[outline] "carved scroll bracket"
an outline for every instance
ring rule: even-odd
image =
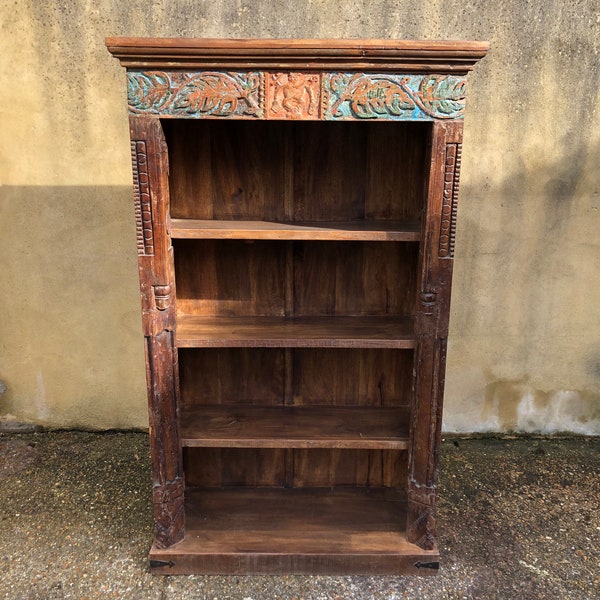
[[[145,336],[155,337],[164,331],[174,331],[176,319],[175,309],[174,294],[169,285],[160,285],[156,286],[142,286],[147,292],[142,294],[142,323],[143,331]]]
[[[428,335],[434,336],[437,335],[439,325],[441,308],[440,301],[441,296],[437,288],[427,287],[419,293],[416,317],[416,330],[419,336]]]
[[[140,277],[140,292],[142,308],[142,321],[144,336],[154,336],[165,330],[173,331],[175,324],[175,288],[174,283],[156,283],[155,264],[156,256],[138,256],[138,262]],[[167,274],[166,281],[172,280]]]
[[[161,311],[155,309],[147,310],[143,310],[142,317],[142,323],[144,335],[150,337],[155,337],[166,331],[171,332],[175,330],[175,320],[176,322],[175,312],[172,307],[168,309]]]
[[[437,299],[438,295],[437,291],[433,290],[427,290],[420,293],[420,312],[425,315],[429,316],[434,314],[436,310],[437,306]]]
[[[167,284],[168,285],[157,285],[153,286],[154,291],[155,305],[158,310],[163,311],[170,307],[172,300],[172,289],[171,285]]]

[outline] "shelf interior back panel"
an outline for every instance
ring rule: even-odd
[[[424,207],[427,151],[431,128],[429,123],[327,123],[259,122],[200,120],[164,120],[163,125],[169,148],[171,215],[173,219],[272,221],[279,222],[400,221],[418,221]]]
[[[173,240],[177,293],[177,311],[183,315],[234,317],[271,316],[310,317],[331,316],[400,317],[414,315],[418,245],[404,242],[299,241],[187,240]]]
[[[332,448],[199,447],[183,447],[184,468],[187,486],[211,488],[261,487],[274,488],[357,487],[375,489],[385,488],[406,490],[408,451],[398,449]]]
[[[228,405],[238,407],[248,406],[357,407],[409,407],[412,382],[413,352],[409,350],[317,348],[201,348],[197,349],[180,349],[178,353],[181,406],[185,412],[195,410],[195,406],[215,406]]]

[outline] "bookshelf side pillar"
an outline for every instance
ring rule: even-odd
[[[442,417],[442,411],[453,262],[463,123],[458,121],[433,122],[430,149],[430,169],[427,187],[427,208],[423,218],[422,245],[420,249],[417,294],[415,372],[411,401],[407,533],[409,541],[426,550],[434,549],[436,540],[435,510]]]
[[[169,204],[168,153],[160,120],[154,117],[130,116],[130,125],[139,272],[142,307],[142,324],[144,333],[148,390],[150,443],[152,460],[153,504],[155,527],[155,547],[165,549],[184,538],[184,481],[179,428],[177,350],[175,346],[175,288],[173,264],[173,254],[168,227]]]

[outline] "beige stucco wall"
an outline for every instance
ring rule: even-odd
[[[447,431],[569,431],[600,434],[600,70],[600,18],[593,2],[582,0],[498,0],[348,1],[218,0],[206,1],[20,0],[0,3],[0,125],[0,245],[1,259],[0,378],[9,388],[0,398],[0,415],[48,425],[102,428],[146,427],[144,364],[138,299],[134,222],[131,193],[124,71],[103,47],[104,36],[123,35],[221,37],[352,37],[481,39],[492,41],[492,50],[472,75],[466,124],[447,382],[445,425]]]

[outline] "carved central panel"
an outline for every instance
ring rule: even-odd
[[[312,73],[292,72],[283,72],[281,73],[271,73],[267,74],[266,99],[266,117],[272,119],[319,119],[320,75]]]

